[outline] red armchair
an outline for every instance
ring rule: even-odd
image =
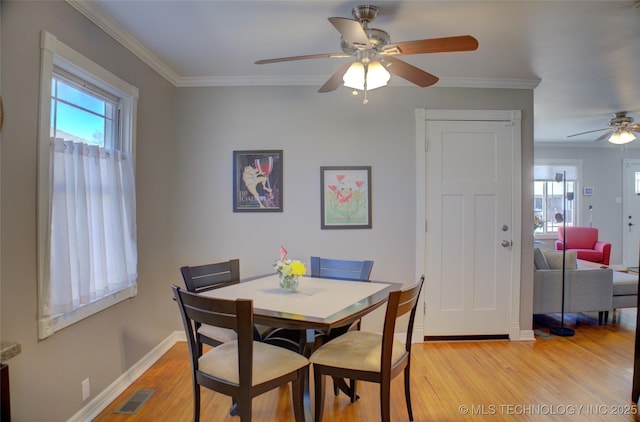
[[[600,241],[598,239],[598,229],[589,227],[566,227],[566,236],[567,250],[573,250],[577,251],[577,258],[605,265],[609,265],[611,248],[611,243]],[[565,237],[562,226],[558,230],[558,238],[555,242],[556,250],[562,250]]]

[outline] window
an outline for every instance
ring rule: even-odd
[[[113,149],[119,147],[119,139],[117,114],[119,99],[82,80],[77,79],[58,67],[54,67],[54,73],[52,79],[51,108],[51,127],[50,136],[54,138],[72,139],[78,142]]]
[[[58,41],[53,35],[43,31],[41,46],[41,96],[38,141],[38,335],[41,340],[57,331],[123,300],[135,296],[137,292],[137,258],[134,159],[134,133],[138,90]]]
[[[577,191],[580,164],[578,160],[559,161],[555,160],[537,161],[534,167],[534,235],[541,236],[555,234],[559,228],[565,224],[569,227],[578,225],[576,211],[578,207],[577,203],[578,198]],[[566,202],[565,199],[565,187],[566,189]]]

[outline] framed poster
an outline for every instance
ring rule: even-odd
[[[255,151],[233,151],[233,212],[283,212],[283,150],[257,150]]]
[[[371,185],[371,166],[348,166],[344,167],[321,167],[321,229],[363,229],[372,228]]]

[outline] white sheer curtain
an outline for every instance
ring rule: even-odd
[[[51,149],[51,192],[49,260],[49,277],[43,292],[41,316],[45,318],[70,312],[99,299],[135,285],[137,277],[137,257],[135,207],[135,186],[132,157],[128,154],[91,145],[58,139],[53,139]]]

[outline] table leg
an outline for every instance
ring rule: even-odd
[[[345,378],[333,378],[334,383],[335,387],[346,394],[346,395],[350,397],[352,404],[360,398],[356,393],[356,380],[350,380],[350,385],[347,385]]]
[[[304,404],[305,421],[313,421],[313,415],[311,403],[310,381],[311,375],[311,371],[309,371],[309,376],[304,381],[304,399],[303,406]],[[301,332],[301,336],[304,337],[304,345],[302,351],[303,355],[308,358],[313,352],[315,341],[315,337],[316,331],[313,329],[307,329]]]

